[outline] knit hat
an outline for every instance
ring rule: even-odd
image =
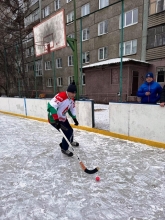
[[[146,75],[146,78],[149,77],[153,78],[153,73],[152,72],[148,72]]]
[[[67,92],[76,93],[77,92],[77,88],[74,81],[68,86],[67,91]]]

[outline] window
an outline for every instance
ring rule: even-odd
[[[45,61],[45,70],[51,70],[52,68],[52,61]]]
[[[73,55],[69,56],[68,57],[68,66],[73,66]]]
[[[124,16],[123,27],[125,27],[136,24],[137,22],[138,24],[138,9],[133,9],[133,10],[126,12],[125,11],[123,18]],[[121,16],[120,14],[119,25],[120,30],[121,28]]]
[[[62,58],[57,58],[56,61],[56,67],[58,68],[62,68]]]
[[[83,29],[82,32],[82,41],[88,40],[89,38],[89,29],[87,28],[85,29]]]
[[[84,5],[81,7],[81,16],[84,16],[89,14],[90,12],[90,7],[89,3]]]
[[[28,48],[25,50],[25,56],[28,57],[35,55],[34,54],[34,47],[33,46]]]
[[[150,0],[149,13],[149,15],[151,15],[162,11],[165,10],[165,0]]]
[[[57,80],[57,86],[60,87],[64,84],[63,83],[62,77],[58,77]]]
[[[87,52],[82,53],[82,63],[84,64],[85,63],[89,63],[90,57],[89,51]]]
[[[99,9],[103,8],[109,5],[109,0],[99,0]]]
[[[131,41],[123,42],[123,56],[128,55],[135,54],[137,51],[137,40],[133,40]],[[119,44],[119,57],[121,54],[121,44]]]
[[[68,79],[68,85],[70,85],[74,80],[74,76],[69,76]]]
[[[26,36],[23,40],[23,43],[27,43],[31,41],[32,39],[33,41],[33,32],[31,32],[27,35]]]
[[[99,48],[98,51],[98,60],[103,60],[107,58],[107,54],[108,50],[107,47],[102,47],[104,48]]]
[[[67,23],[72,22],[74,19],[74,11],[70,12],[67,16]]]
[[[160,46],[165,45],[165,25],[161,25],[153,28],[148,29],[147,47],[147,49],[150,49],[151,48]]]
[[[30,3],[29,7],[33,5],[39,1],[37,0],[30,0],[29,3]]]
[[[69,34],[68,37],[73,38],[76,36],[73,34]],[[69,46],[68,42],[67,45],[68,46]]]
[[[41,60],[39,60],[35,62],[35,72],[36,76],[42,76],[42,64]]]
[[[82,85],[85,85],[85,74],[83,72],[82,77]]]
[[[49,6],[46,6],[42,11],[42,16],[43,18],[47,17],[50,13],[50,10]]]
[[[165,67],[158,67],[157,70],[157,82],[164,82],[165,80]]]
[[[52,78],[48,78],[47,81],[47,87],[53,87],[53,82]]]
[[[36,10],[24,19],[24,21],[25,27],[26,27],[32,23],[33,22],[39,19],[39,9]]]
[[[31,63],[29,65],[29,71],[34,71],[34,65],[35,64]]]
[[[32,23],[32,14],[28,15],[30,16],[27,16],[24,20],[25,27],[26,27],[30,24]]]
[[[104,21],[98,24],[98,36],[101,35],[106,34],[108,31],[108,21],[106,21],[108,20]]]
[[[55,11],[59,9],[60,7],[60,0],[55,0],[54,3]]]
[[[32,14],[32,20],[33,22],[39,19],[40,17],[39,13],[39,9],[35,10]]]

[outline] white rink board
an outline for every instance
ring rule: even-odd
[[[130,109],[130,124],[129,135],[131,136],[138,137],[154,141],[162,142],[165,143],[165,108],[161,107],[158,105],[153,105],[135,104],[137,105],[131,104]]]
[[[13,113],[18,114],[24,115],[26,116],[39,118],[43,119],[47,119],[48,117],[47,106],[47,102],[48,104],[49,100],[41,99],[34,99],[14,98],[8,98],[2,97],[4,98],[0,98],[0,111],[4,111]],[[76,105],[77,119],[79,121],[79,125],[83,126],[92,127],[93,122],[92,119],[92,101],[76,101],[75,104]],[[74,122],[68,115],[68,119],[72,125]]]
[[[132,137],[135,137],[158,142],[165,143],[165,108],[161,107],[158,105],[144,105],[140,104],[118,103],[109,103],[109,108],[110,132],[115,132],[113,133],[121,134]],[[47,104],[49,100],[41,99],[34,99],[14,98],[0,97],[0,111],[2,111],[28,116],[44,119],[47,119]],[[76,107],[77,117],[80,126],[93,127],[92,112],[92,101],[76,101]],[[74,124],[73,119],[69,118],[70,123]],[[26,105],[24,104],[26,100]]]
[[[5,111],[9,112],[9,103],[8,99],[10,98],[4,97],[0,97],[0,109],[1,111]]]
[[[25,114],[24,102],[24,98],[9,98],[5,97],[7,98],[0,98],[0,110],[3,111],[11,112],[17,114]]]
[[[26,99],[27,115],[28,116],[35,117],[39,118],[46,119],[48,118],[47,105],[47,104],[49,100],[39,99]]]
[[[135,137],[158,142],[165,143],[165,108],[161,107],[158,105],[150,105],[138,104],[116,103],[109,103],[110,119],[110,131],[115,133],[122,134],[133,137]]]
[[[80,101],[76,102],[76,106],[77,116],[79,120],[79,122],[82,126],[93,127],[92,124],[93,126],[92,121],[92,101],[88,100],[90,101]]]
[[[110,127],[110,131],[116,133],[127,135],[129,134],[128,128],[129,118],[129,108],[130,108],[129,104],[123,105],[122,108],[119,106],[119,103],[109,103],[109,109]]]
[[[93,127],[92,114],[92,101],[88,100],[86,101],[77,101],[75,102],[76,108],[76,118],[78,119],[79,125],[89,127]],[[67,115],[68,119],[71,124],[75,124],[74,123],[72,119],[69,115],[68,113]]]

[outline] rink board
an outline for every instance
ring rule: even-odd
[[[109,107],[110,127],[110,131],[115,133],[122,134],[133,137],[142,138],[148,140],[155,141],[163,143],[165,143],[165,108],[161,107],[158,105],[137,104],[121,103],[109,103]]]
[[[10,98],[0,97],[0,111],[12,113],[16,114],[20,114],[22,116],[34,118],[38,118],[47,120],[48,116],[47,107],[49,100],[43,99],[36,99],[16,98]],[[93,116],[94,109],[93,104],[93,100],[85,100],[83,101],[77,101],[75,102],[76,108],[76,112],[77,118],[81,126],[94,127],[94,114]],[[74,123],[70,116],[68,116],[68,118],[71,124],[73,124]]]
[[[103,132],[107,135],[121,138],[134,141],[148,144],[148,145],[165,147],[165,137],[164,133],[165,129],[165,108],[163,108],[158,105],[148,105],[125,103],[109,103],[109,133]],[[43,99],[37,99],[15,98],[0,97],[0,112],[9,113],[43,121],[47,121],[47,104],[49,100]],[[79,128],[83,127],[90,128],[94,128],[95,121],[94,118],[94,107],[93,100],[85,100],[83,101],[76,101],[76,106],[77,118],[79,122]],[[69,121],[73,125],[74,123],[72,119],[68,116]]]

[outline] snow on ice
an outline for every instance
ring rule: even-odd
[[[89,170],[97,166],[101,169],[95,174],[90,175],[83,172],[76,157],[70,158],[60,152],[59,144],[62,138],[61,134],[47,123],[40,122],[32,120],[0,114],[0,219],[5,220],[165,220],[165,192],[164,188],[165,176],[165,150],[152,147],[146,145],[118,139],[76,129],[74,129],[75,140],[81,144],[75,150]],[[108,106],[97,105],[95,113],[96,121],[96,128],[101,128],[108,131]],[[96,175],[100,176],[100,182],[95,181]]]

